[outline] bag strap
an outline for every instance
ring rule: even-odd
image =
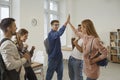
[[[8,38],[3,38],[0,42],[0,47],[1,45],[1,44],[7,40],[11,40]],[[6,70],[6,67],[1,54],[0,52],[0,56],[3,63],[3,65],[5,68]]]
[[[11,39],[7,38],[3,38],[0,42],[0,47],[2,43],[8,40],[11,40],[9,41],[13,42]],[[22,66],[21,66],[18,72],[20,74]],[[1,58],[2,56],[0,52]],[[4,63],[4,65],[5,65],[5,64]],[[5,67],[6,69],[6,66]]]
[[[0,47],[1,45],[1,44],[7,40],[8,40],[12,41],[8,38],[3,38],[0,42]]]
[[[92,48],[94,37],[91,42],[90,48],[89,57],[89,59],[92,53]]]

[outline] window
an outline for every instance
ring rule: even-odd
[[[45,14],[44,17],[44,38],[46,38],[48,33],[49,32],[51,28],[50,29],[50,24],[51,20],[52,20],[56,19],[59,20],[59,8],[58,10],[59,6],[59,1],[57,0],[45,0],[44,3]]]
[[[58,16],[54,14],[50,14],[50,21],[56,19],[58,19]]]
[[[4,17],[9,17],[9,7],[0,7],[1,9],[0,8],[1,12],[0,10],[1,14],[1,19],[6,18]]]
[[[10,1],[8,0],[3,0],[6,1]]]
[[[57,2],[54,1],[50,1],[50,10],[57,11],[58,11],[58,6]]]
[[[0,0],[0,1],[5,2],[9,2],[11,0]]]
[[[10,12],[11,2],[10,0],[0,0],[0,21],[2,19],[10,16]],[[2,37],[2,31],[0,29],[0,40]]]

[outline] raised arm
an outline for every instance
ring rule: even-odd
[[[75,46],[77,49],[78,50],[80,51],[78,52],[83,52],[83,51],[82,47],[78,44],[78,40],[80,39],[75,39],[77,40],[73,40],[75,41],[73,42]]]
[[[65,21],[64,26],[68,26],[67,25],[70,21],[70,15],[68,15],[66,22]]]
[[[78,29],[77,31],[73,25],[72,25],[70,21],[69,20],[69,24],[72,30],[77,36],[82,38],[83,36],[84,35],[80,32],[78,32]]]

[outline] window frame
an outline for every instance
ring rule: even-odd
[[[3,0],[0,0],[0,7],[8,7],[9,9],[9,17],[11,17],[12,8],[11,10],[12,3],[12,0],[7,1]],[[0,39],[2,38],[2,34],[3,36],[1,29],[0,31]],[[1,14],[0,15],[0,20],[1,18]],[[1,13],[1,9],[0,12]]]
[[[43,29],[46,29],[47,28],[47,33],[44,34],[44,38],[46,38],[49,31],[50,31],[50,23],[51,21],[50,21],[50,14],[55,15],[58,17],[57,19],[59,20],[59,16],[61,16],[59,15],[59,1],[58,0],[45,0],[45,3],[44,3],[44,12],[46,17],[47,16],[46,18],[48,19],[46,19],[47,26],[43,26],[46,27],[46,28]],[[50,10],[50,1],[55,1],[57,3],[58,8],[57,11],[54,11],[54,10]],[[46,6],[45,6],[45,3],[46,3]],[[44,32],[46,31],[44,30]],[[46,7],[46,8],[45,7]]]

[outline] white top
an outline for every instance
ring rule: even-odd
[[[0,51],[2,56],[7,69],[9,70],[16,69],[16,71],[19,71],[20,67],[24,65],[22,64],[25,64],[27,60],[24,58],[20,58],[20,56],[18,52],[18,50],[15,44],[9,40],[6,40],[6,41],[2,43],[0,47]],[[20,80],[24,79],[24,73],[23,75],[24,71],[25,73],[24,68],[21,69],[20,77],[21,79]]]
[[[82,57],[82,53],[75,47],[72,52],[71,56],[77,59],[78,59],[82,60],[83,58]],[[82,47],[83,39],[79,39],[78,41],[78,45],[81,47]]]

